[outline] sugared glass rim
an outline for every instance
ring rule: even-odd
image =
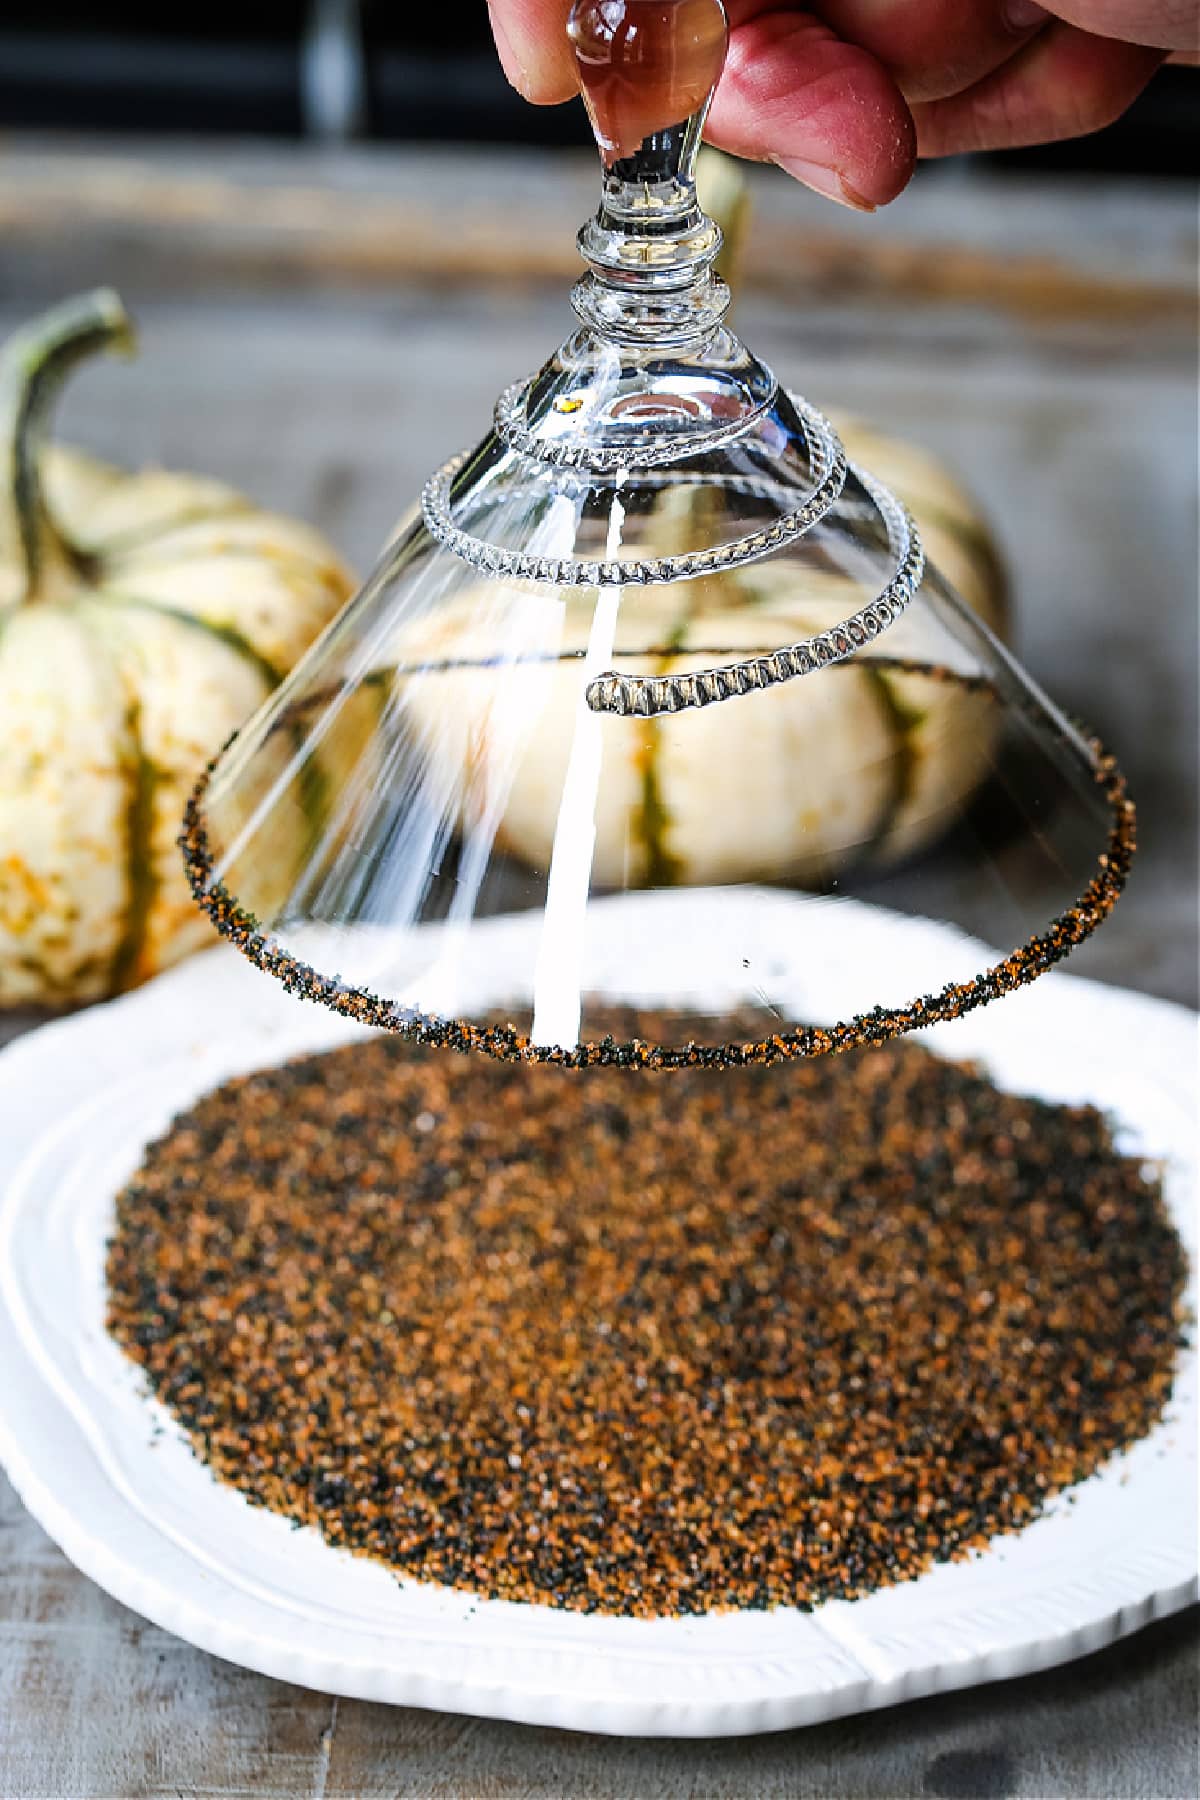
[[[699,1067],[718,1069],[774,1064],[880,1045],[910,1032],[959,1018],[1026,985],[1059,964],[1106,920],[1124,887],[1136,848],[1136,810],[1116,761],[1099,739],[1081,727],[1080,734],[1109,813],[1109,833],[1093,874],[1077,901],[1003,958],[966,982],[950,982],[937,992],[894,1006],[879,1006],[828,1026],[806,1025],[757,1040],[708,1045],[691,1041],[677,1045],[605,1038],[567,1047],[538,1044],[511,1025],[483,1024],[421,1012],[319,973],[283,947],[216,877],[204,814],[205,793],[220,755],[209,764],[189,798],[179,842],[192,895],[220,933],[254,964],[302,999],[314,1001],[363,1026],[388,1031],[424,1045],[485,1053],[499,1060],[574,1069],[608,1067],[660,1071]],[[896,673],[921,675],[999,699],[992,680],[917,659],[873,655],[870,661]],[[276,731],[295,723],[293,706],[274,722]]]

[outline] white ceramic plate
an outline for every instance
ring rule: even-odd
[[[1196,1357],[1188,1352],[1165,1423],[1026,1530],[972,1559],[854,1603],[831,1603],[808,1615],[790,1611],[642,1622],[474,1599],[406,1581],[330,1547],[216,1484],[103,1329],[103,1259],[115,1192],[177,1109],[229,1075],[352,1039],[352,1026],[295,1000],[228,950],[217,948],[129,997],[41,1029],[0,1055],[0,1454],[25,1504],[81,1570],[130,1607],[204,1649],[270,1675],[348,1696],[615,1733],[708,1736],[785,1728],[1047,1666],[1100,1647],[1196,1598]],[[1001,1085],[1059,1100],[1092,1100],[1120,1118],[1123,1146],[1163,1160],[1171,1206],[1194,1263],[1196,1019],[1182,1009],[1053,973],[1018,995],[926,1036],[943,1053],[981,1058]],[[660,998],[665,952],[728,939],[729,906],[755,906],[758,941],[776,945],[798,1016],[825,1016],[838,955],[804,965],[806,899],[746,891],[616,900],[603,907],[592,942],[593,978],[618,996]],[[944,929],[875,913],[864,936],[862,909],[841,902],[845,956],[861,961],[864,942],[905,961],[915,991],[981,963],[982,951]],[[505,919],[472,933],[470,978],[483,1001],[501,997],[503,970],[530,953],[529,923]],[[822,914],[823,948],[843,930]]]

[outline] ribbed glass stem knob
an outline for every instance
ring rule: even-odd
[[[706,113],[724,62],[729,27],[721,0],[575,0],[567,31],[577,59],[581,86],[602,159],[604,182],[600,209],[579,235],[580,250],[594,273],[576,292],[576,305],[588,323],[607,334],[632,340],[658,335],[677,342],[712,329],[726,308],[727,295],[710,270],[720,246],[720,231],[702,211],[696,194],[695,163]]]

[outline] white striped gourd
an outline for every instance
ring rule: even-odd
[[[211,928],[187,895],[176,839],[187,792],[201,768],[338,611],[353,583],[328,542],[306,525],[265,512],[219,481],[156,469],[129,472],[72,449],[42,444],[46,415],[64,373],[91,351],[130,347],[130,323],[116,295],[103,291],[66,302],[16,335],[0,358],[0,440],[7,459],[0,473],[0,1005],[72,1003],[96,999],[136,984],[211,939]]]

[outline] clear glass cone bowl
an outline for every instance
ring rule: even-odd
[[[598,120],[605,174],[601,210],[579,236],[588,271],[574,295],[581,326],[537,374],[501,394],[492,429],[477,448],[437,473],[364,587],[198,786],[183,838],[193,889],[222,931],[281,980],[355,1018],[450,1044],[538,1060],[679,1063],[817,1054],[881,1038],[997,1000],[1056,963],[1099,924],[1118,895],[1133,848],[1133,812],[1112,761],[1048,700],[924,556],[912,519],[868,473],[851,468],[830,425],[751,356],[722,321],[728,294],[712,268],[721,235],[698,207],[692,169],[705,106],[674,124],[634,65],[641,147],[619,156]],[[793,981],[742,895],[766,883],[796,890],[794,958],[837,971],[836,1011],[796,1018]],[[597,955],[654,921],[655,1030],[613,1033],[611,971],[596,1005]],[[670,909],[693,889],[717,890],[703,926],[672,932]],[[656,8],[663,31],[682,32],[696,7]],[[919,937],[896,929],[897,916],[959,928]],[[520,915],[521,930],[500,939],[481,928],[497,915]],[[476,1008],[480,956],[492,966],[486,1018]],[[996,949],[963,963],[961,931]],[[704,55],[711,54],[711,0],[703,0]],[[592,55],[620,57],[619,35]]]

